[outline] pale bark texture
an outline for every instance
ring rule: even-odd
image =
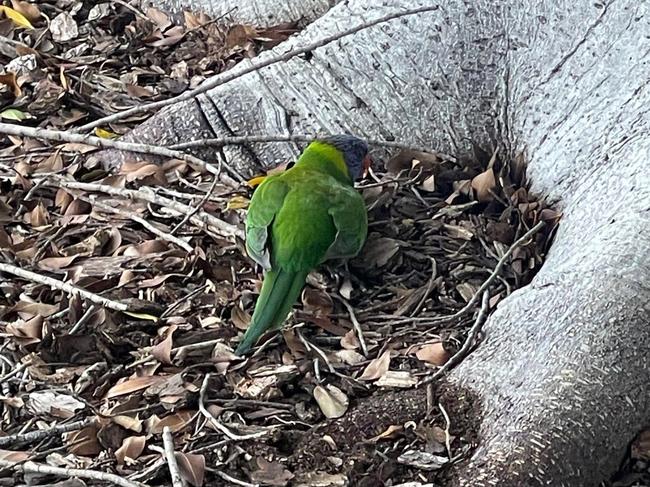
[[[274,2],[268,1],[257,2],[253,1],[227,0],[159,0],[157,5],[172,12],[177,13],[183,10],[206,13],[213,18],[222,17],[233,22],[252,24],[259,27],[266,27],[278,25],[284,23],[292,23],[305,24],[314,20],[324,13],[334,4],[337,0],[287,0]]]
[[[272,66],[215,89],[196,101],[162,112],[138,129],[138,141],[168,142],[213,135],[348,131],[426,145],[457,155],[467,154],[473,141],[485,148],[500,146],[508,157],[524,153],[534,190],[554,201],[564,214],[547,261],[531,284],[507,298],[487,322],[484,341],[448,379],[475,392],[482,401],[480,445],[460,474],[459,484],[470,486],[594,486],[615,472],[633,436],[650,422],[650,175],[650,10],[646,1],[528,0],[466,2],[448,0],[434,12],[385,23],[315,50],[311,55]],[[276,48],[279,52],[392,11],[424,4],[412,1],[351,0],[334,7],[295,37]],[[299,147],[288,144],[257,144],[245,149],[228,147],[222,154],[231,166],[245,175],[296,156]],[[243,2],[239,5],[276,5],[272,2]]]

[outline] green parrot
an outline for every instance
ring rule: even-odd
[[[353,257],[361,250],[367,235],[367,213],[363,198],[354,188],[354,182],[362,176],[371,164],[367,144],[359,138],[349,135],[335,135],[312,142],[291,168],[282,173],[266,177],[256,190],[250,203],[246,223],[246,246],[249,256],[264,268],[264,277],[261,291],[249,326],[235,353],[244,356],[265,332],[281,327],[299,296],[309,272],[328,259]]]

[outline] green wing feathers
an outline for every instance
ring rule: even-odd
[[[297,272],[280,271],[269,271],[265,274],[261,292],[257,302],[251,322],[235,352],[239,356],[246,354],[262,335],[267,331],[281,326],[298,298],[303,287],[309,271]]]
[[[249,255],[266,270],[261,292],[249,327],[236,351],[238,355],[245,354],[265,332],[281,326],[297,300],[309,272],[328,259],[356,256],[364,243],[367,232],[367,215],[363,199],[354,188],[323,172],[296,165],[284,173],[268,177],[256,190],[250,203],[246,225],[246,245]]]

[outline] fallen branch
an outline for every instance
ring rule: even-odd
[[[27,127],[14,124],[0,123],[0,133],[9,135],[34,138],[59,142],[63,142],[87,144],[98,147],[138,153],[155,155],[170,158],[180,159],[197,166],[213,174],[218,175],[220,171],[211,164],[190,154],[164,147],[145,144],[133,143],[110,139],[105,139],[88,135],[77,134],[69,132],[48,129]]]
[[[15,464],[12,462],[0,460],[0,467],[7,468],[11,468],[18,472],[29,473],[37,473],[48,474],[71,478],[74,477],[97,480],[107,482],[122,487],[145,487],[144,484],[130,481],[118,475],[105,472],[83,469],[55,467],[48,465],[31,462],[27,462],[23,464]]]
[[[200,139],[174,144],[167,147],[176,150],[181,150],[199,147],[223,147],[229,145],[239,145],[257,143],[293,142],[300,143],[309,143],[320,138],[325,137],[330,134],[315,135],[299,134],[271,134],[267,135],[254,135],[236,136],[216,138]],[[365,139],[370,146],[384,147],[397,149],[418,151],[432,154],[437,156],[444,160],[456,160],[451,156],[421,146],[402,142],[373,139]]]
[[[393,20],[422,13],[434,11],[440,9],[439,5],[429,5],[392,13],[361,23],[356,26],[306,44],[301,47],[291,49],[284,53],[271,56],[262,61],[249,60],[249,66],[236,68],[220,75],[214,76],[195,89],[183,93],[170,99],[153,102],[134,107],[99,119],[79,127],[75,131],[84,132],[93,129],[102,125],[124,119],[133,115],[158,109],[177,103],[189,100],[216,87],[230,82],[247,74],[277,63],[287,61],[294,57],[305,54],[338,40],[379,24]]]
[[[489,293],[486,289],[483,293],[482,305],[474,324],[468,333],[468,335],[462,347],[439,369],[434,373],[424,379],[420,380],[416,386],[417,387],[428,384],[436,380],[442,376],[448,371],[463,360],[474,344],[477,336],[481,329],[487,315],[489,299]]]
[[[49,437],[59,436],[64,433],[72,431],[80,430],[95,423],[96,419],[94,416],[80,421],[58,425],[51,428],[16,434],[3,437],[0,437],[0,447],[4,447],[4,446],[28,443],[42,440]]]
[[[8,264],[4,263],[0,263],[0,272],[5,272],[30,281],[49,286],[72,295],[77,295],[87,300],[113,310],[122,312],[130,310],[127,305],[101,296],[97,294],[84,290],[69,283],[65,282]]]
[[[174,442],[171,430],[168,426],[165,426],[162,433],[164,452],[171,478],[173,487],[185,487],[186,484],[181,475],[177,460],[176,460],[174,448]]]
[[[4,376],[0,377],[0,384],[4,384],[7,380],[14,376],[19,374],[20,373],[31,364],[31,361],[27,361],[15,367],[10,371],[6,374]],[[1,442],[6,438],[0,438],[0,447],[3,443]]]
[[[149,188],[143,186],[137,190],[133,190],[124,188],[116,188],[109,185],[105,185],[94,183],[85,183],[72,181],[60,177],[49,180],[46,184],[57,187],[63,187],[69,189],[74,189],[91,192],[99,192],[130,199],[140,200],[155,204],[165,208],[178,215],[185,215],[194,211],[193,207],[159,195]],[[244,239],[244,232],[240,228],[217,218],[202,210],[190,217],[190,221],[203,230],[210,230],[211,226],[213,231],[222,237],[231,237],[235,236]]]
[[[213,193],[219,180],[217,175],[215,175],[213,182],[208,190],[204,196],[192,210],[192,211],[187,213],[184,217],[170,232],[170,236],[172,236],[190,220],[194,215],[200,211],[209,199]],[[219,163],[218,170],[220,171],[222,166],[221,161]]]

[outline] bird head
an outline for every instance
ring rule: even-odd
[[[334,135],[323,138],[321,141],[330,145],[341,151],[349,173],[354,182],[366,174],[371,165],[372,161],[368,153],[368,146],[365,141],[357,137],[347,134],[341,134],[339,135]]]

